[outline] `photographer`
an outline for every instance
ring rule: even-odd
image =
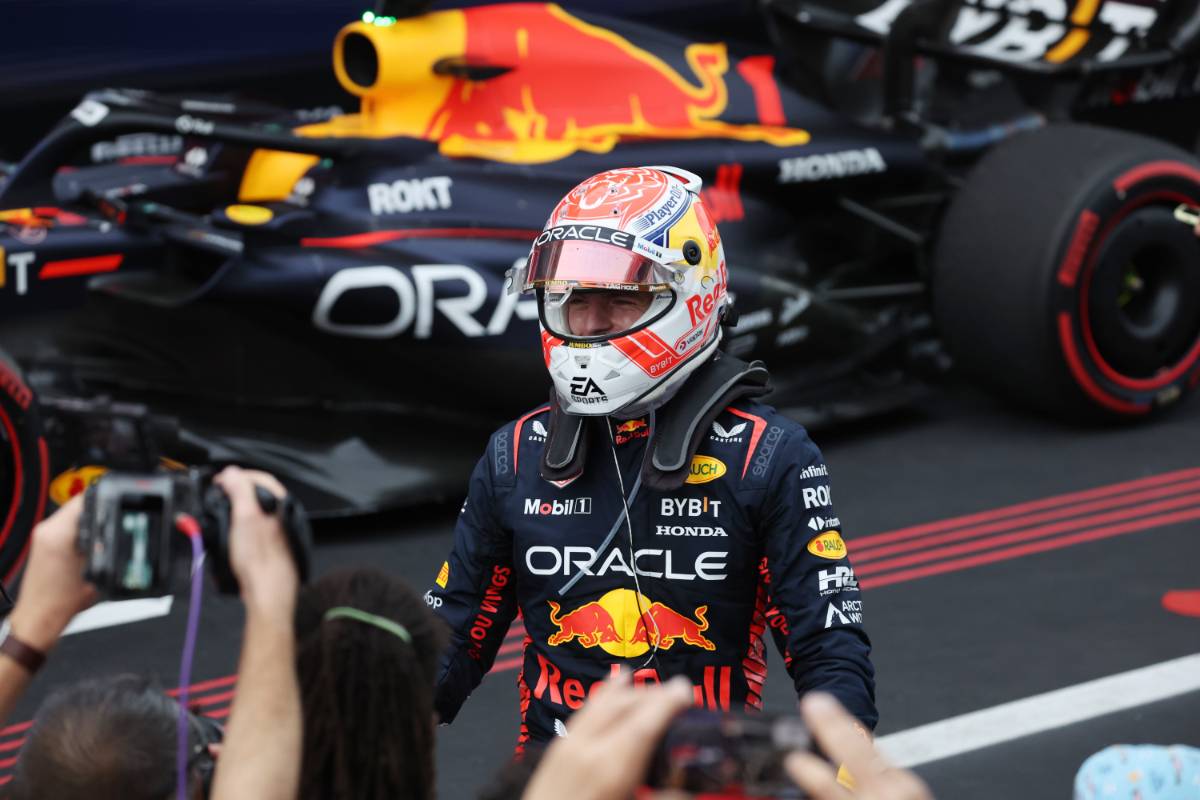
[[[230,564],[238,580],[241,596],[246,608],[246,622],[238,672],[238,684],[213,785],[213,799],[253,797],[259,800],[285,799],[298,797],[302,732],[300,693],[295,668],[295,642],[292,627],[300,578],[279,517],[264,512],[255,496],[256,484],[269,490],[277,499],[286,496],[286,489],[271,475],[228,467],[213,480],[229,497],[232,510],[230,538]]]
[[[293,665],[292,623],[298,576],[279,517],[263,512],[255,495],[256,484],[280,499],[286,492],[271,475],[228,468],[213,481],[224,490],[231,503],[230,566],[238,580],[246,611],[245,639],[239,667],[239,690],[231,713],[221,761],[216,771],[212,797],[290,798],[297,796],[301,731],[299,693]],[[48,700],[36,718],[26,748],[17,764],[12,789],[14,797],[97,798],[162,800],[176,795],[175,724],[179,722],[179,706],[143,681],[126,676],[71,686]],[[7,634],[0,646],[0,718],[6,718],[74,615],[94,603],[99,592],[82,577],[85,563],[76,546],[84,498],[76,497],[35,528],[17,602],[7,622]],[[212,765],[206,746],[193,743],[186,783],[188,796],[199,796],[205,779],[200,764]],[[189,715],[188,724],[194,727],[199,721]]]
[[[644,781],[656,743],[661,740],[674,718],[691,705],[691,690],[686,681],[678,677],[660,686],[633,686],[628,673],[622,672],[603,686],[573,718],[569,737],[552,742],[529,784],[521,800],[555,800],[569,795],[574,800],[629,800]],[[824,753],[847,767],[857,784],[853,795],[840,785],[834,765],[810,753],[791,753],[784,764],[794,783],[814,800],[933,800],[926,785],[910,771],[891,766],[860,731],[857,722],[831,695],[814,692],[801,699],[801,712],[804,722]],[[662,792],[663,800],[681,795]]]
[[[17,702],[73,617],[96,602],[98,595],[96,588],[82,579],[83,559],[76,549],[77,530],[83,503],[83,497],[76,497],[36,527],[31,537],[30,553],[15,606],[5,623],[0,646],[0,721],[6,720]]]

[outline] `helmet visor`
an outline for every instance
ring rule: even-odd
[[[668,283],[665,271],[654,260],[626,248],[595,241],[576,239],[561,239],[549,241],[533,248],[529,259],[524,289],[543,288],[552,291],[563,291],[573,287],[599,289],[656,290],[667,288]]]

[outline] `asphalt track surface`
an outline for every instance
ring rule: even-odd
[[[1141,427],[1074,428],[1014,411],[970,387],[947,387],[917,409],[814,434],[826,455],[839,516],[863,587],[866,623],[874,644],[881,737],[1200,652],[1200,608],[1178,593],[1175,612],[1164,607],[1167,593],[1200,590],[1200,401]],[[1072,708],[1087,720],[1034,733],[991,731],[1006,741],[916,766],[942,800],[1069,799],[1074,771],[1086,756],[1112,742],[1200,745],[1200,690],[1192,690],[1097,717],[1091,707]],[[36,705],[55,685],[83,677],[130,671],[157,676],[164,686],[176,686],[186,609],[182,598],[165,617],[66,636],[0,736],[0,781],[6,780]],[[452,726],[439,729],[439,785],[442,798],[471,798],[510,753],[517,731],[516,632],[494,668]],[[316,557],[317,570],[369,564],[393,571],[424,591],[444,559],[457,507],[447,507],[362,522],[341,531],[323,529]],[[228,713],[241,633],[241,608],[235,600],[206,593],[191,692],[200,710],[220,717]],[[790,711],[796,699],[777,655],[773,654],[765,698],[767,710]],[[1037,729],[1040,713],[1023,715]]]

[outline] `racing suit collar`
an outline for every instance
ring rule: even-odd
[[[687,477],[689,464],[705,432],[722,409],[739,398],[762,396],[770,390],[769,375],[761,361],[747,363],[729,355],[719,353],[694,372],[659,413],[659,426],[652,441],[647,443],[654,451],[643,467],[643,481],[652,488],[667,491],[680,488]],[[540,475],[548,481],[559,482],[573,479],[582,473],[590,439],[596,435],[608,437],[602,426],[611,424],[607,418],[572,415],[561,410],[556,394],[552,392],[549,430],[540,467]]]

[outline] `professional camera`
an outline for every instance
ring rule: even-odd
[[[800,717],[757,713],[733,712],[722,713],[700,709],[689,709],[674,720],[653,754],[647,785],[657,789],[673,789],[714,797],[754,797],[796,800],[806,796],[790,779],[784,769],[783,762],[788,753],[795,751],[817,752],[814,741]]]
[[[222,489],[211,482],[212,472],[194,470],[151,474],[108,473],[86,490],[76,547],[86,560],[84,576],[106,596],[124,598],[163,595],[186,583],[192,550],[186,535],[176,527],[177,514],[189,515],[199,523],[204,547],[219,592],[236,595],[240,588],[229,564],[230,501]],[[279,516],[302,583],[308,578],[311,555],[311,533],[307,517],[300,503],[289,495],[281,500],[261,486],[255,489],[262,512]]]

